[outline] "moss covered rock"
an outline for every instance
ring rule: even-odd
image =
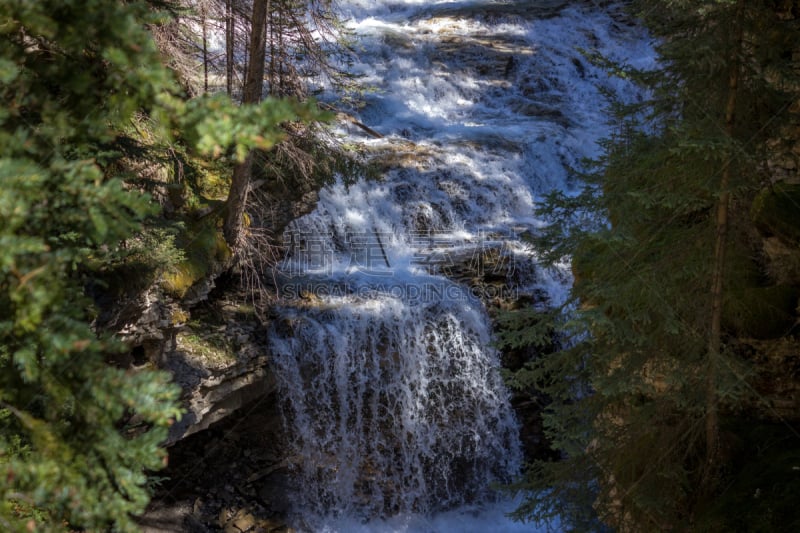
[[[775,236],[788,245],[796,246],[800,245],[800,184],[777,183],[770,187],[765,189],[757,195],[752,205],[751,214],[753,221],[758,229],[766,236]]]
[[[163,287],[168,294],[177,298],[183,298],[193,285],[211,275],[230,260],[232,254],[216,221],[212,220],[203,221],[188,228],[186,232],[179,240],[178,244],[184,250],[186,259],[165,273],[163,277]]]

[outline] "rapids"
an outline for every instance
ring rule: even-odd
[[[517,425],[502,378],[484,303],[496,296],[467,286],[453,274],[459,264],[502,277],[512,296],[546,294],[543,304],[563,302],[570,283],[569,264],[546,270],[537,266],[537,253],[523,238],[544,224],[533,214],[539,199],[554,188],[570,192],[577,187],[571,171],[599,153],[597,141],[609,134],[604,92],[628,101],[641,97],[631,85],[593,65],[586,56],[597,53],[613,61],[644,68],[655,60],[649,37],[612,2],[349,0],[339,4],[358,40],[359,56],[350,69],[373,87],[357,119],[384,136],[378,139],[351,125],[338,133],[367,152],[385,170],[380,180],[336,184],[322,191],[317,210],[294,223],[286,235],[291,250],[281,265],[281,290],[287,301],[269,334],[288,433],[297,529],[321,531],[530,531],[530,526],[510,522],[503,514],[514,507],[493,486],[514,479],[522,464]],[[501,259],[489,267],[480,262],[488,250]]]

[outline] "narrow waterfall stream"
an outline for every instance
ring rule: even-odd
[[[603,91],[629,101],[638,97],[633,87],[592,65],[580,51],[640,67],[655,60],[646,35],[624,16],[615,2],[352,0],[339,2],[358,38],[359,59],[352,69],[374,88],[357,119],[384,136],[376,139],[355,126],[340,133],[369,153],[385,171],[379,180],[335,185],[322,191],[316,211],[295,222],[286,237],[292,245],[278,275],[285,302],[269,334],[287,427],[297,528],[318,531],[531,531],[502,517],[512,507],[492,486],[514,479],[523,461],[516,422],[502,378],[485,304],[534,294],[541,305],[562,302],[570,281],[568,264],[551,271],[537,267],[537,254],[523,237],[542,225],[533,212],[540,197],[553,189],[572,190],[569,169],[598,154],[597,141],[609,133]],[[477,277],[494,283],[472,283]]]

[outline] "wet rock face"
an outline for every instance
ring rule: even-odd
[[[507,20],[510,16],[543,19],[557,16],[562,9],[571,3],[563,0],[528,0],[509,3],[476,3],[472,4],[467,2],[451,3],[436,5],[422,11],[411,20],[430,18],[444,17],[453,18],[463,18],[480,17],[489,20]]]
[[[288,465],[281,455],[286,442],[280,417],[276,409],[277,401],[274,395],[268,395],[246,404],[238,411],[207,430],[187,437],[170,447],[170,465],[158,475],[164,479],[156,491],[152,503],[140,522],[144,533],[222,531],[228,533],[287,532],[286,517],[290,504],[287,488]]]
[[[168,445],[193,434],[203,430],[233,414],[249,403],[263,398],[275,390],[274,380],[268,370],[268,356],[263,337],[263,327],[250,306],[215,299],[195,309],[191,320],[177,329],[173,347],[163,355],[161,367],[173,373],[174,379],[183,389],[183,402],[187,413],[169,429]]]

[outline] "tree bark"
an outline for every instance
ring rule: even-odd
[[[242,100],[243,104],[257,103],[261,100],[264,74],[266,35],[266,18],[270,0],[254,0],[253,5],[250,45],[250,53]],[[230,248],[235,252],[240,248],[243,228],[243,219],[252,173],[253,159],[252,154],[248,154],[244,161],[234,167],[231,186],[226,203],[226,211],[223,230],[226,241]]]
[[[269,44],[270,48],[269,65],[268,90],[270,95],[275,95],[276,93],[275,89],[276,83],[275,79],[276,75],[276,63],[277,59],[276,57],[275,32],[274,14],[273,10],[270,10],[269,17]]]
[[[243,96],[243,103],[258,103],[261,99],[263,86],[266,37],[266,19],[270,4],[270,0],[254,0],[253,7],[249,57],[248,65]]]
[[[233,87],[234,69],[235,25],[233,11],[232,0],[226,0],[225,8],[226,10],[225,19],[226,29],[225,27],[226,43],[226,89],[229,97],[233,95]]]
[[[726,249],[729,219],[731,168],[731,158],[728,157],[722,169],[716,213],[716,230],[711,289],[711,315],[708,344],[708,369],[706,385],[706,414],[705,418],[706,450],[705,468],[703,478],[706,492],[713,490],[717,467],[717,458],[719,447],[719,422],[717,385],[719,373],[719,360],[721,356],[721,330],[724,290],[724,273],[726,262]],[[730,140],[734,137],[735,113],[740,73],[740,55],[742,50],[743,34],[743,0],[738,0],[736,13],[737,33],[731,54],[725,117],[725,133]]]
[[[202,43],[203,63],[204,85],[204,93],[207,93],[209,88],[208,61],[208,39],[207,16],[207,4],[204,2],[201,7],[202,29]]]

